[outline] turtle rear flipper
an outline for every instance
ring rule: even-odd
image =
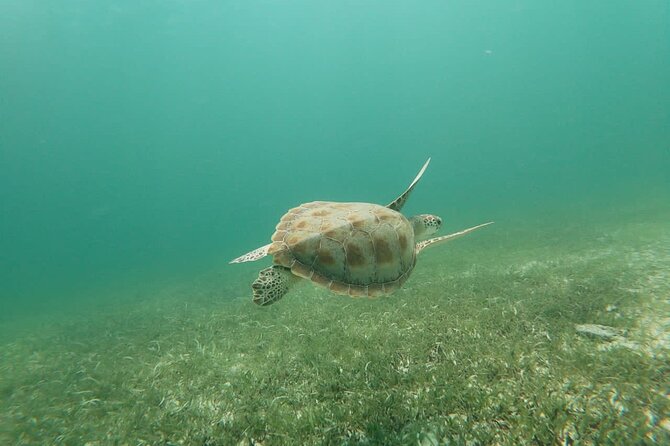
[[[232,264],[235,263],[240,263],[254,261],[258,260],[264,257],[268,254],[268,250],[272,244],[268,244],[264,246],[256,249],[241,256],[236,258],[228,263]]]
[[[410,194],[418,182],[421,178],[427,167],[430,162],[431,158],[428,159],[423,166],[420,171],[407,189],[397,198],[392,202],[386,206],[386,207],[395,211],[400,212]]]
[[[269,305],[281,299],[286,293],[296,278],[287,267],[275,265],[267,268],[260,271],[258,278],[252,283],[253,297],[253,302],[262,306]]]

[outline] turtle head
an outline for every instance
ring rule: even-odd
[[[421,214],[415,216],[411,218],[411,222],[414,230],[414,234],[416,239],[421,239],[426,237],[434,233],[439,230],[442,224],[442,219],[436,215],[428,214]]]

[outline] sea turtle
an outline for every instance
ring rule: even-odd
[[[393,292],[407,280],[416,263],[417,254],[427,247],[451,240],[492,223],[488,222],[452,234],[428,239],[424,239],[439,229],[442,223],[440,217],[428,214],[417,215],[408,219],[399,212],[430,162],[429,158],[405,192],[387,206],[367,203],[350,203],[317,201],[304,204],[289,210],[280,220],[269,244],[234,259],[229,263],[239,263],[258,260],[269,254],[273,256],[273,266],[263,269],[252,285],[254,304],[269,305],[282,298],[298,278],[305,278],[338,294],[353,296],[376,296]]]

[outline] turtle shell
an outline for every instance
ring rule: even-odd
[[[391,293],[404,283],[413,269],[416,259],[414,233],[411,223],[400,213],[379,205],[364,203],[343,203],[318,201],[304,204],[290,210],[282,217],[276,228],[268,254],[273,255],[274,263],[290,268],[293,274],[307,279],[336,293],[354,296],[374,296]]]

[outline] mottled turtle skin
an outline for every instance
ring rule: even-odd
[[[343,203],[316,201],[300,205],[290,210],[283,216],[277,226],[267,253],[273,256],[274,264],[290,268],[292,273],[309,280],[338,294],[354,296],[376,296],[393,292],[407,280],[416,262],[414,230],[409,220],[399,212],[380,205],[365,203]]]

